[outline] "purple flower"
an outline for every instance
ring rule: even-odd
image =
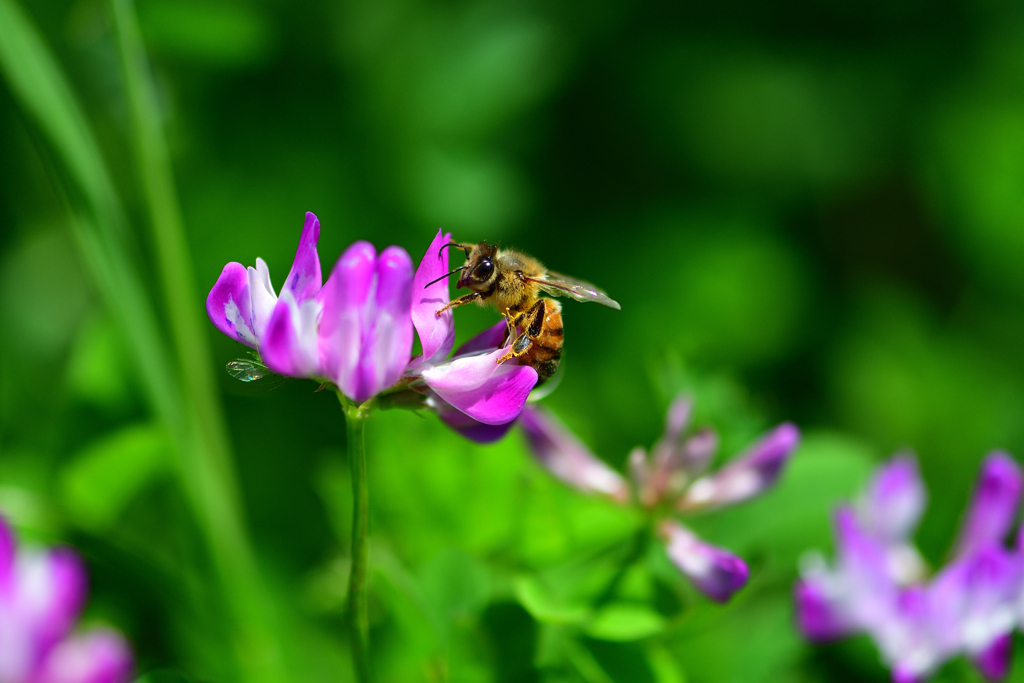
[[[795,591],[798,625],[806,637],[817,642],[863,631],[873,638],[896,681],[923,681],[945,661],[962,653],[969,657],[989,681],[1004,678],[1009,666],[1009,635],[1020,619],[1021,590],[1024,585],[1024,558],[1019,550],[1002,546],[1016,515],[1024,479],[1020,467],[1007,455],[996,451],[984,460],[974,495],[966,513],[951,562],[928,581],[924,577],[924,565],[910,539],[923,510],[926,495],[913,456],[902,454],[878,469],[857,509],[842,507],[836,517],[837,560],[831,568],[818,554],[807,558]]]
[[[799,440],[799,432],[793,424],[785,423],[764,436],[749,449],[715,473],[705,475],[719,443],[714,432],[706,429],[687,434],[693,400],[684,395],[674,401],[667,414],[664,434],[649,454],[639,446],[629,454],[628,466],[637,502],[644,507],[661,514],[716,508],[738,503],[761,494],[775,482]],[[606,495],[621,503],[630,502],[629,487],[623,478],[594,455],[554,417],[540,408],[527,407],[519,420],[535,458],[555,476],[581,491]],[[674,564],[700,590],[713,600],[724,602],[745,585],[749,572],[744,562],[727,551],[705,543],[676,520],[669,518],[659,524],[658,531]]]
[[[448,253],[440,248],[451,239],[439,230],[414,275],[409,254],[395,245],[378,254],[372,245],[363,241],[353,244],[339,258],[326,283],[321,286],[321,272],[316,249],[320,225],[314,214],[307,213],[295,260],[279,296],[274,291],[265,262],[258,258],[255,269],[229,262],[207,298],[207,312],[217,329],[258,351],[267,367],[278,374],[332,382],[352,401],[360,404],[402,382],[427,395],[427,403],[452,427],[471,438],[484,441],[500,437],[517,416],[538,378],[535,371],[514,361],[496,363],[504,353],[505,322],[500,323],[467,342],[449,359],[455,336],[452,312],[436,313],[450,301],[447,280],[434,281],[448,271]],[[424,353],[410,360],[414,328],[420,339]]]
[[[320,226],[315,214],[307,213],[295,260],[279,296],[274,291],[266,264],[259,258],[255,268],[228,263],[207,298],[207,313],[217,329],[258,351],[264,363],[277,374],[331,381],[351,400],[360,404],[399,381],[408,363],[414,336],[410,315],[412,292],[412,261],[400,247],[388,247],[379,256],[368,242],[356,242],[339,259],[324,286],[316,248]]]
[[[265,262],[258,258],[256,267],[247,270],[237,263],[228,263],[207,299],[207,310],[212,322],[223,332],[258,350],[265,365],[278,374],[333,382],[352,402],[361,403],[397,383],[408,364],[414,334],[410,315],[412,300],[412,261],[402,248],[390,246],[378,255],[372,245],[364,241],[353,244],[339,258],[327,282],[321,287],[321,273],[316,247],[320,226],[315,214],[307,213],[295,260],[279,297],[275,294]]]
[[[18,549],[9,527],[0,516],[0,680],[4,683],[125,683],[131,679],[133,661],[129,646],[120,634],[106,629],[95,629],[81,634],[71,633],[86,597],[86,573],[76,554],[64,548],[46,550]]]
[[[448,251],[441,248],[450,241],[450,234],[444,234],[439,230],[426,252],[414,276],[412,318],[424,352],[409,364],[407,376],[422,381],[435,408],[445,421],[467,436],[485,441],[494,439],[500,430],[489,430],[470,421],[507,430],[507,425],[517,418],[538,378],[535,369],[510,361],[500,364],[495,362],[504,355],[506,324],[502,321],[480,333],[457,350],[452,358],[447,358],[454,342],[454,321],[450,310],[440,315],[436,313],[450,301],[447,278],[437,279],[448,273]],[[450,407],[462,413],[470,420],[454,417]],[[428,288],[424,285],[435,280]]]

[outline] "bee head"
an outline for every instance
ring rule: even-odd
[[[466,287],[475,291],[481,291],[486,289],[496,276],[497,271],[495,261],[495,257],[497,250],[495,246],[485,242],[482,242],[472,247],[468,254],[467,261],[462,270],[456,288]]]

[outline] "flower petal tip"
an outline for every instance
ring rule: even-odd
[[[797,625],[804,637],[814,642],[824,642],[836,639],[846,634],[847,628],[836,607],[827,596],[825,591],[816,582],[809,580],[800,580],[795,584],[794,591]]]
[[[989,681],[1001,681],[1005,679],[1009,671],[1013,648],[1012,637],[1009,633],[998,637],[986,648],[973,659],[975,666],[985,679]]]
[[[748,582],[749,568],[743,560],[725,550],[702,541],[690,531],[678,523],[669,521],[661,526],[661,533],[667,544],[667,552],[670,559],[683,574],[703,593],[715,602],[725,603]]]
[[[225,265],[219,277],[207,297],[206,306],[209,319],[220,332],[236,340],[253,348],[257,346],[257,336],[253,325],[248,270],[239,263],[232,262]]]

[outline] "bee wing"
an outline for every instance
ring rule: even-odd
[[[226,363],[226,371],[234,378],[244,382],[250,382],[258,380],[266,376],[274,374],[263,364],[257,361],[248,359],[237,359]]]
[[[538,284],[542,290],[551,295],[567,297],[583,302],[592,301],[617,310],[621,310],[621,304],[607,296],[605,292],[590,283],[548,270],[543,278],[527,278],[527,280]]]

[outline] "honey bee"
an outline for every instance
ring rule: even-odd
[[[620,304],[591,284],[548,270],[536,259],[516,250],[499,248],[485,241],[472,246],[452,242],[441,248],[453,247],[465,251],[467,263],[426,286],[455,273],[460,273],[456,288],[467,287],[471,292],[455,299],[436,312],[437,316],[452,308],[474,302],[480,305],[493,305],[503,316],[508,327],[506,341],[512,340],[510,351],[496,361],[502,363],[514,357],[538,371],[538,386],[554,375],[560,360],[564,336],[560,302],[540,295],[545,294],[572,298],[579,301],[593,301],[620,311]]]

